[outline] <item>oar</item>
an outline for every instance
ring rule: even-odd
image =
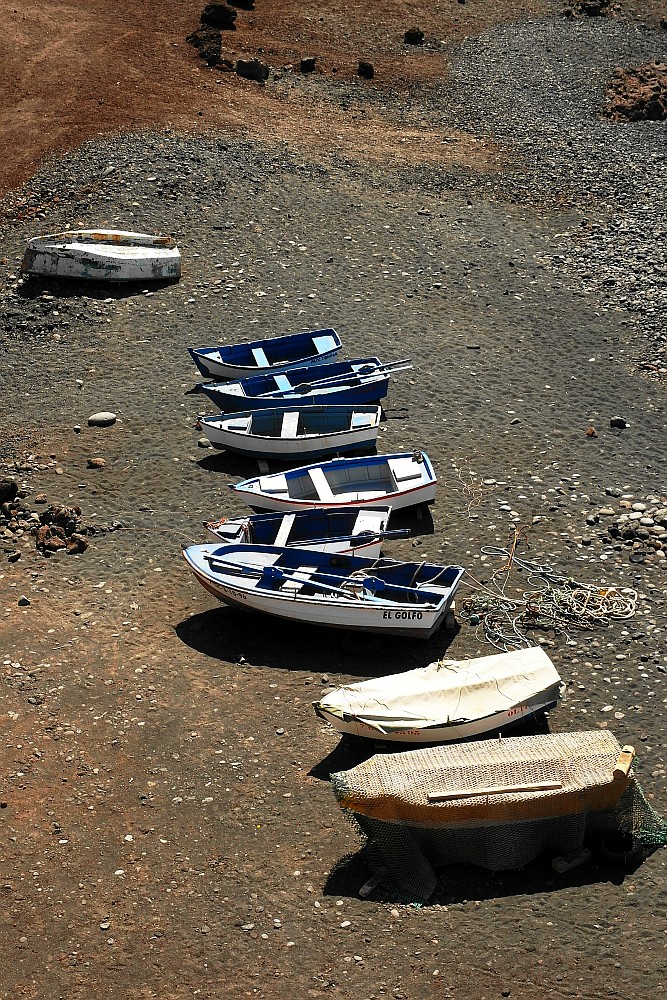
[[[412,364],[408,360],[378,365],[367,365],[361,368],[311,381],[303,382],[293,385],[290,389],[276,390],[262,394],[263,397],[278,397],[304,389],[308,390],[332,386],[342,382],[349,381],[363,375],[374,375],[393,374],[399,371],[413,369]]]
[[[350,599],[350,593],[334,585],[314,579],[309,575],[299,577],[299,570],[289,570],[274,566],[257,567],[248,564],[236,563],[228,563],[222,560],[217,561],[214,556],[205,556],[213,572],[218,568],[230,571],[237,571],[244,575],[252,576],[260,579],[264,577],[277,580],[291,580],[330,593],[335,593]],[[367,600],[382,602],[370,592]],[[334,579],[345,580],[345,577],[334,577]]]
[[[301,582],[319,586],[319,581],[313,581],[311,577],[299,580],[298,575],[300,571],[272,566],[266,567],[257,567],[250,564],[236,563],[226,563],[221,560],[218,564],[230,569],[239,569],[252,575],[266,575],[278,579],[294,579]],[[364,578],[358,577],[354,578],[369,594],[373,595],[385,589],[396,591],[403,593],[418,594],[416,588],[390,583],[378,577],[369,576]],[[353,578],[347,576],[317,571],[317,576],[324,580],[330,579],[340,582],[349,581]],[[349,597],[349,593],[335,586],[322,583],[322,586]],[[216,560],[214,556],[206,557],[210,565]]]
[[[411,533],[410,529],[394,529],[385,531],[368,529],[355,534],[349,534],[310,539],[304,539],[299,542],[292,543],[288,543],[287,547],[299,547],[305,544],[310,545],[320,544],[358,539],[367,541],[372,538],[384,539],[409,537]]]

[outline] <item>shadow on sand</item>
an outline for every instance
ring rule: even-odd
[[[259,613],[240,611],[223,606],[191,616],[176,625],[176,635],[189,647],[204,655],[226,662],[238,662],[241,656],[251,665],[325,673],[358,674],[364,676],[380,675],[424,666],[443,655],[457,634],[458,628],[445,630],[444,626],[429,639],[417,640],[407,637],[383,637],[282,620]]]
[[[607,861],[599,852],[599,841],[592,840],[587,844],[592,852],[592,859],[582,866],[561,874],[554,871],[550,864],[556,853],[544,855],[520,869],[510,871],[494,872],[469,864],[459,863],[437,869],[438,885],[426,903],[411,904],[420,907],[441,906],[554,892],[565,889],[601,884],[622,885],[626,877],[633,875],[646,856],[642,857],[622,867]],[[363,849],[340,860],[328,876],[323,891],[324,895],[330,896],[359,898],[359,889],[371,878],[372,873],[367,863]],[[391,894],[380,882],[367,896],[374,901],[387,904],[405,902]]]
[[[60,299],[80,298],[84,297],[97,300],[120,300],[141,294],[147,288],[152,292],[176,284],[178,279],[153,280],[140,282],[108,282],[104,281],[68,279],[57,277],[26,275],[18,289],[18,295],[27,300],[37,299],[46,293]]]

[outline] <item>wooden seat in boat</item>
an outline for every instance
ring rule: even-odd
[[[285,546],[296,516],[293,512],[284,516],[273,544],[279,547]]]
[[[310,577],[318,571],[318,566],[307,566],[299,567],[292,572],[297,573],[300,579],[288,578],[282,583],[280,588],[281,592],[291,592],[295,594],[299,592],[303,587],[308,585]]]
[[[258,368],[269,367],[269,362],[265,354],[264,350],[260,347],[255,347],[251,349],[253,357]]]
[[[356,429],[373,425],[374,415],[373,413],[354,412],[351,421],[351,429]]]
[[[330,335],[324,335],[322,336],[317,336],[313,338],[313,343],[316,349],[320,354],[324,354],[332,350],[337,346],[334,338]]]
[[[308,470],[309,475],[318,494],[320,500],[325,501],[334,500],[335,498],[333,493],[324,473],[320,467],[316,467]]]
[[[298,427],[300,415],[298,411],[288,411],[283,414],[281,432],[281,437],[286,438],[296,438],[298,433]]]
[[[286,478],[283,474],[275,474],[273,475],[259,477],[259,486],[261,491],[267,493],[288,493],[288,486]]]
[[[397,483],[405,482],[414,479],[422,479],[422,466],[410,458],[401,458],[392,461],[390,465],[393,476]]]

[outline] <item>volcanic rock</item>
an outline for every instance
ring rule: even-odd
[[[636,68],[628,69],[618,67],[608,85],[608,94],[606,114],[615,121],[667,121],[667,64],[654,61]]]

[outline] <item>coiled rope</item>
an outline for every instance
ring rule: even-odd
[[[529,548],[526,528],[517,527],[509,547],[483,546],[480,551],[487,556],[503,559],[502,565],[493,572],[490,584],[482,584],[468,572],[461,582],[475,593],[464,599],[458,610],[459,619],[476,629],[477,639],[487,641],[501,652],[533,645],[526,633],[530,629],[546,629],[568,634],[570,630],[589,630],[610,625],[612,621],[629,619],[635,615],[638,595],[634,588],[601,587],[580,582],[559,572],[547,563],[542,564],[516,555],[521,541]],[[521,591],[520,596],[510,597],[506,592],[514,570],[527,574],[524,578],[533,588]]]

